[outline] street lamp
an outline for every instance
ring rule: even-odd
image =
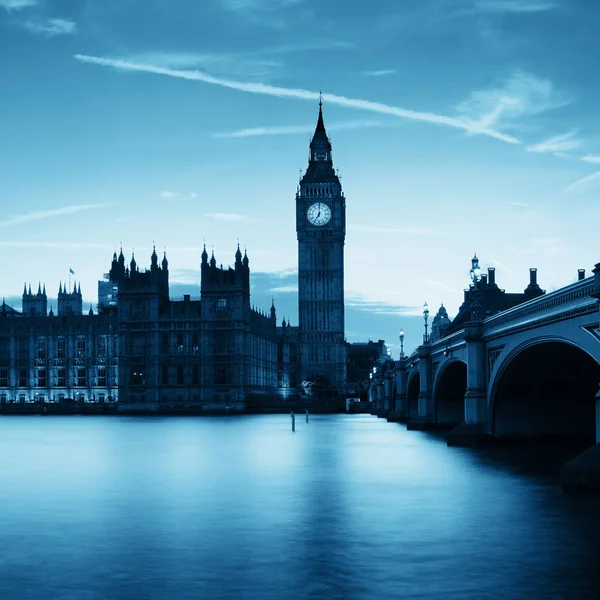
[[[428,323],[429,311],[427,303],[425,301],[424,306],[423,315],[424,319],[425,329],[424,340],[423,338],[424,343],[428,343]]]
[[[474,257],[472,259],[472,266],[470,270],[470,277],[474,285],[476,284],[480,277],[480,269],[478,257],[474,253]]]
[[[399,334],[400,346],[401,346],[400,353],[400,359],[404,358],[404,354],[403,347],[405,332],[401,329]]]
[[[470,277],[472,281],[473,288],[471,312],[471,318],[475,320],[479,319],[481,314],[482,294],[482,290],[480,284],[480,271],[479,261],[475,253],[472,262],[472,266],[470,270]]]

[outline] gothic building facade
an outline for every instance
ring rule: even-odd
[[[127,265],[122,251],[114,254],[110,270],[98,285],[98,309],[84,314],[80,284],[59,286],[56,315],[48,304],[45,286],[34,293],[25,286],[21,313],[3,302],[0,313],[0,402],[57,401],[63,399],[106,402],[117,401],[124,407],[239,405],[257,398],[288,399],[295,396],[297,384],[308,379],[329,396],[339,393],[346,384],[346,348],[344,332],[344,271],[345,199],[332,163],[331,144],[325,129],[320,102],[317,125],[310,146],[309,164],[296,193],[299,283],[299,326],[293,327],[284,320],[278,326],[274,303],[269,310],[258,310],[250,304],[250,271],[248,255],[236,249],[233,266],[224,268],[204,249],[201,256],[199,299],[171,299],[169,291],[169,267],[166,254],[160,262],[154,249],[149,268],[139,269],[134,256]]]
[[[110,402],[118,400],[118,322],[116,315],[108,314],[82,314],[81,291],[77,285],[73,292],[66,292],[61,283],[57,314],[51,309],[47,311],[48,300],[45,291],[38,290],[38,295],[25,290],[22,299],[23,312],[19,313],[3,302],[0,308],[0,403],[73,400],[99,402]]]

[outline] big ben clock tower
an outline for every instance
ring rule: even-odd
[[[345,232],[345,200],[339,179],[333,168],[331,144],[324,125],[321,100],[320,99],[318,122],[311,142],[308,168],[300,182],[296,198],[296,224],[298,243],[300,360],[302,378],[317,383],[318,387],[341,390],[346,382],[346,355],[344,319],[344,254]]]

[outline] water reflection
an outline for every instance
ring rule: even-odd
[[[298,418],[296,433],[292,433],[288,415],[220,418],[3,417],[0,421],[0,451],[4,457],[0,475],[0,599],[238,598],[397,598],[597,598],[600,545],[594,534],[600,524],[600,500],[562,495],[547,453],[522,468],[529,449],[473,450],[447,447],[439,436],[417,432],[366,415],[313,416],[309,424]]]

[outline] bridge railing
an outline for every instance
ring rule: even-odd
[[[464,343],[464,329],[462,329],[449,335],[441,338],[432,343],[432,347],[433,351],[438,350],[441,348],[447,348],[452,349],[457,343],[460,344]]]
[[[486,336],[504,328],[510,324],[527,322],[566,312],[567,308],[591,306],[596,304],[596,299],[591,295],[594,288],[594,278],[587,278],[555,291],[518,305],[487,318],[484,323]]]

